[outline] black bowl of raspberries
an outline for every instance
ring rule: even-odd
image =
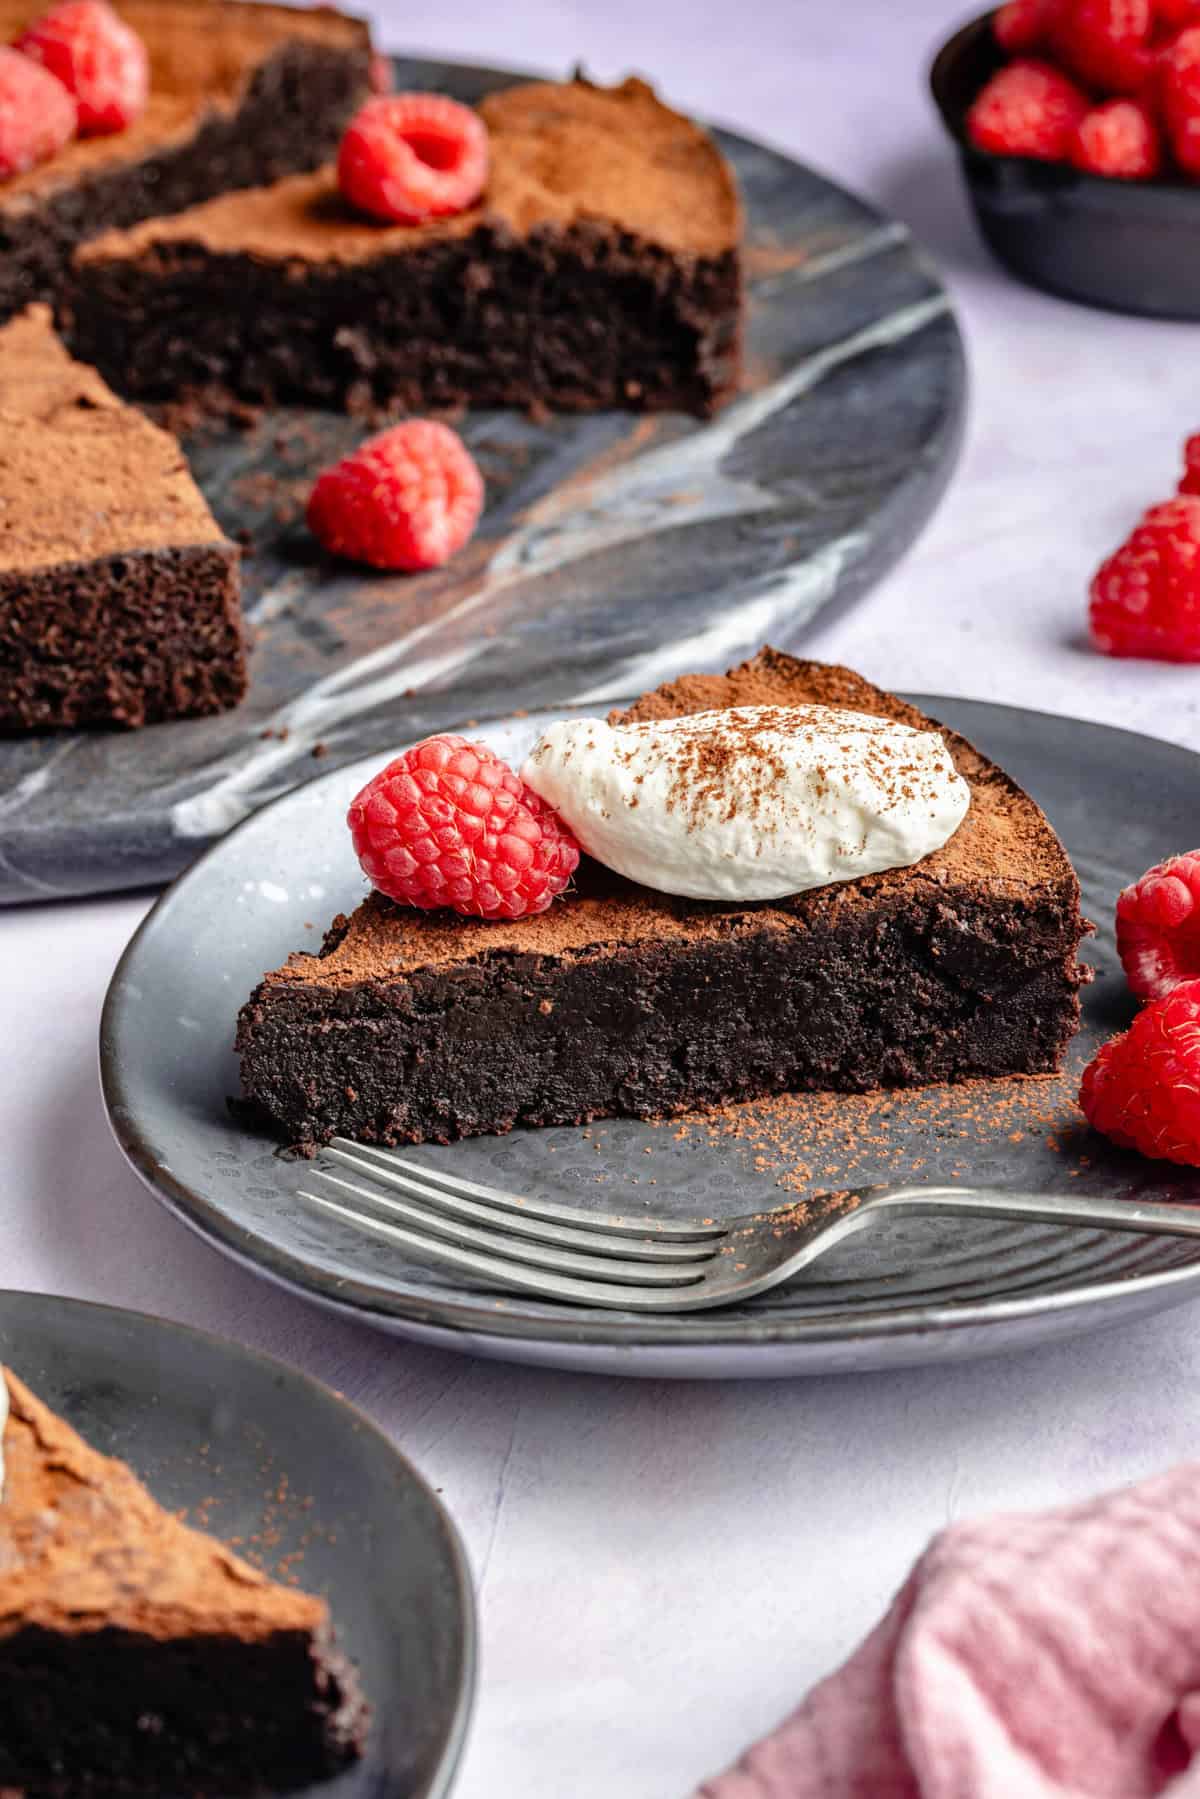
[[[1022,279],[1060,296],[1119,311],[1176,319],[1200,319],[1200,0],[1013,0],[961,29],[940,51],[931,74],[933,93],[945,124],[959,146],[965,179],[982,234],[997,258]]]

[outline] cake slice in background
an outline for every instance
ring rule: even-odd
[[[334,152],[347,120],[369,91],[371,44],[367,23],[329,8],[258,4],[251,0],[116,0],[118,14],[143,38],[150,60],[150,95],[144,112],[126,131],[74,141],[51,160],[0,184],[0,321],[35,300],[53,298],[76,244],[98,231],[186,207],[215,194],[315,167]],[[10,43],[46,9],[45,0],[0,0],[0,42]]]
[[[28,1795],[178,1794],[223,1796],[250,1791],[283,1792],[325,1778],[362,1753],[368,1713],[351,1667],[334,1645],[328,1609],[321,1600],[272,1582],[214,1539],[186,1527],[161,1508],[125,1463],[98,1455],[9,1372],[0,1367],[0,1398],[8,1401],[7,1424],[0,1404],[3,1485],[0,1489],[0,1789]]]
[[[224,536],[192,478],[177,441],[114,396],[95,371],[73,361],[55,335],[47,308],[38,305],[0,328],[0,730],[29,730],[108,723],[128,726],[218,712],[237,703],[246,689],[246,669],[241,627],[239,552]]]
[[[68,298],[68,332],[74,348],[127,395],[155,402],[195,390],[217,402],[296,403],[336,408],[502,406],[555,411],[617,407],[709,413],[734,389],[738,377],[741,329],[740,205],[733,175],[712,138],[634,78],[610,89],[579,80],[516,86],[486,98],[480,109],[490,140],[490,177],[481,201],[459,213],[417,225],[384,224],[356,214],[341,196],[333,167],[219,199],[173,217],[102,235],[80,252]]]

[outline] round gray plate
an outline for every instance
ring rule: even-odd
[[[312,750],[323,745],[331,768],[462,717],[647,689],[677,673],[726,667],[767,640],[793,648],[815,624],[868,589],[913,540],[942,493],[960,442],[966,387],[963,347],[943,284],[905,229],[809,167],[758,143],[719,132],[745,196],[748,330],[742,391],[713,421],[614,413],[532,420],[512,412],[474,412],[459,424],[487,479],[488,507],[475,541],[446,567],[417,577],[383,576],[322,558],[303,524],[303,502],[316,472],[363,437],[363,422],[315,412],[272,412],[252,429],[189,442],[191,467],[228,533],[249,532],[255,551],[244,566],[246,608],[255,636],[249,698],[233,713],[130,733],[91,732],[0,741],[0,903],[162,882],[190,863],[201,846],[313,771]],[[437,89],[469,102],[525,76],[422,59],[397,63],[398,87]]]
[[[327,1597],[343,1644],[357,1664],[374,1710],[367,1756],[352,1771],[307,1790],[319,1799],[440,1799],[449,1789],[467,1729],[475,1681],[475,1619],[469,1572],[454,1526],[433,1492],[377,1429],[329,1390],[291,1369],[218,1338],[141,1314],[47,1296],[0,1291],[0,1357],[97,1450],[127,1460],[163,1505],[223,1539],[237,1541],[265,1570]]]
[[[883,1222],[827,1257],[813,1274],[743,1307],[675,1319],[648,1319],[494,1294],[407,1262],[389,1246],[360,1236],[293,1197],[310,1170],[236,1122],[225,1102],[239,1087],[231,1046],[238,1009],[262,975],[297,947],[317,948],[325,925],[366,891],[343,821],[347,801],[382,760],[376,756],[307,785],[259,813],[206,855],[163,896],[125,953],[112,982],[102,1022],[101,1061],[105,1098],[118,1143],[150,1189],[206,1238],[281,1282],[410,1337],[508,1358],[574,1368],[660,1375],[773,1375],[880,1366],[997,1351],[1084,1329],[1200,1293],[1200,1244],[1000,1223]],[[778,1113],[738,1112],[729,1128],[612,1121],[583,1130],[526,1131],[417,1152],[430,1162],[511,1190],[568,1199],[586,1209],[734,1213],[788,1202],[798,1179],[831,1189],[908,1176],[1067,1192],[1200,1198],[1200,1178],[1111,1149],[1085,1130],[1073,1103],[1079,1071],[1098,1043],[1133,1015],[1110,934],[1118,889],[1164,855],[1200,842],[1200,757],[1153,740],[1089,724],[974,702],[920,699],[920,704],[976,742],[1039,799],[1062,836],[1083,882],[1085,909],[1100,927],[1088,950],[1100,976],[1085,992],[1085,1021],[1063,1080],[982,1084],[871,1099],[822,1095],[804,1103],[779,1142]],[[545,716],[487,725],[477,732],[511,761],[520,761]]]

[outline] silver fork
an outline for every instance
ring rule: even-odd
[[[335,1138],[324,1155],[361,1178],[352,1181],[317,1164],[313,1172],[354,1199],[353,1205],[308,1191],[299,1196],[370,1234],[399,1246],[417,1259],[547,1299],[639,1312],[680,1313],[732,1304],[768,1290],[808,1267],[829,1249],[885,1213],[970,1216],[1183,1237],[1200,1236],[1200,1207],[1056,1198],[1032,1194],[935,1187],[872,1187],[818,1197],[764,1212],[724,1218],[675,1219],[596,1214],[538,1199],[532,1200],[452,1176],[388,1151]]]

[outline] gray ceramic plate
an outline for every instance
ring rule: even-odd
[[[476,540],[445,569],[414,578],[374,575],[320,558],[303,524],[303,501],[316,471],[362,437],[362,422],[313,413],[272,413],[250,431],[187,444],[193,469],[227,532],[249,531],[255,552],[245,565],[247,610],[255,633],[250,696],[234,713],[127,734],[96,732],[0,741],[0,904],[165,881],[191,862],[199,849],[269,799],[309,778],[317,745],[333,766],[440,727],[444,720],[645,689],[686,670],[725,667],[767,640],[794,647],[818,618],[858,597],[898,558],[925,522],[952,470],[964,415],[965,373],[961,339],[940,279],[901,226],[808,167],[757,143],[720,133],[745,195],[749,318],[743,391],[713,422],[614,413],[533,421],[512,413],[474,413],[460,425],[487,478],[488,508]],[[437,88],[469,101],[520,78],[516,73],[408,60],[396,65],[401,88]]]
[[[133,1166],[162,1201],[211,1241],[280,1282],[408,1336],[501,1357],[579,1368],[661,1375],[770,1375],[892,1365],[1013,1348],[1136,1314],[1200,1292],[1200,1245],[1043,1227],[915,1221],[878,1227],[830,1255],[811,1276],[741,1308],[655,1321],[499,1296],[407,1263],[387,1245],[363,1239],[293,1198],[309,1171],[236,1123],[225,1104],[238,1085],[231,1044],[237,1010],[263,973],[296,947],[318,947],[323,926],[365,892],[343,821],[347,800],[381,761],[377,756],[303,787],[258,814],[208,853],[159,902],[121,960],[106,1003],[100,1044],[104,1091],[115,1135]],[[599,1209],[738,1212],[786,1202],[796,1191],[921,1175],[1064,1192],[1200,1198],[1200,1179],[1111,1150],[1084,1130],[1074,1103],[1080,1069],[1098,1042],[1132,1015],[1110,935],[1117,890],[1163,855],[1200,842],[1200,756],[1152,740],[1089,724],[974,702],[924,699],[918,702],[978,743],[1043,803],[1080,872],[1088,914],[1101,926],[1088,951],[1100,974],[1085,995],[1085,1021],[1063,1078],[861,1098],[828,1096],[733,1111],[727,1118],[665,1127],[618,1120],[583,1130],[524,1131],[418,1153],[477,1180]],[[545,720],[536,716],[480,729],[501,754],[518,761]]]
[[[239,1540],[244,1554],[329,1599],[344,1646],[357,1663],[374,1711],[368,1755],[353,1771],[307,1790],[318,1799],[439,1799],[448,1792],[466,1732],[475,1680],[475,1621],[470,1578],[456,1531],[434,1493],[379,1431],[332,1392],[293,1370],[220,1339],[145,1315],[41,1295],[0,1291],[0,1357],[97,1449],[128,1461],[162,1503],[222,1538]]]

